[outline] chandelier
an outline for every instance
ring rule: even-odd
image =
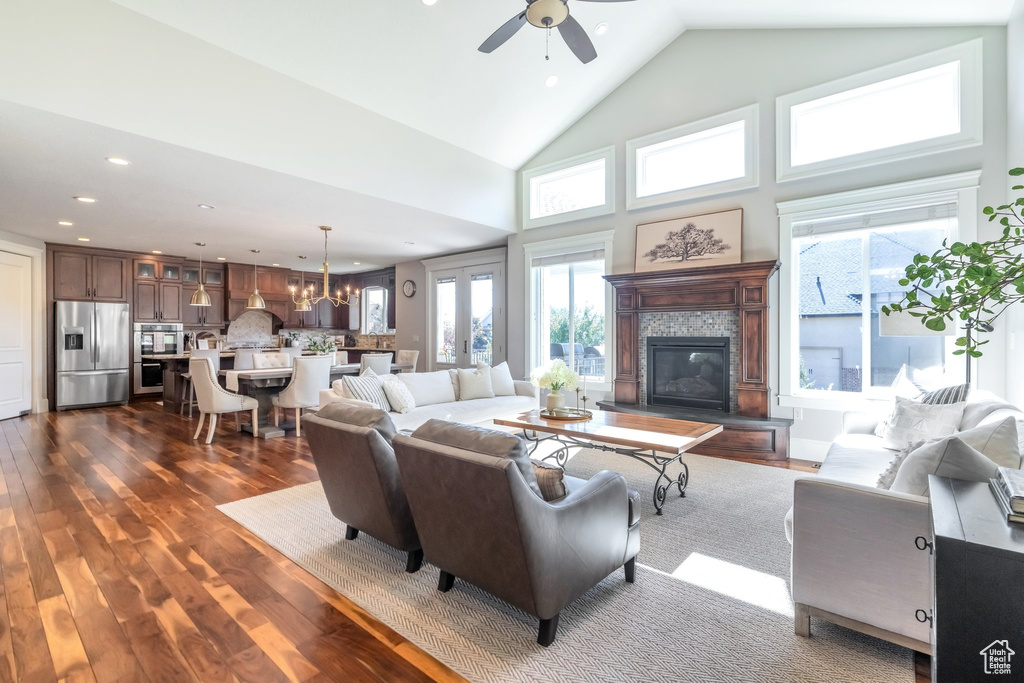
[[[300,296],[296,296],[297,291],[295,286],[290,287],[292,298],[296,311],[301,312],[310,311],[312,307],[325,299],[336,307],[343,305],[354,305],[353,297],[358,298],[359,292],[357,288],[354,293],[350,292],[350,287],[346,286],[344,296],[339,288],[334,296],[330,296],[329,279],[328,246],[328,234],[333,229],[329,226],[319,226],[324,234],[323,288],[323,294],[315,296],[315,286],[311,284],[302,290]]]

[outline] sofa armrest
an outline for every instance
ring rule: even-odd
[[[534,386],[530,381],[520,380],[514,380],[514,383],[516,395],[537,398],[539,398],[539,388]]]
[[[329,404],[336,403],[343,403],[356,406],[367,407],[375,407],[374,404],[356,399],[348,398],[342,396],[332,389],[325,389],[320,391],[319,396],[319,403],[318,410]]]
[[[842,417],[844,434],[874,434],[878,424],[882,419],[880,414],[860,411],[845,411]]]
[[[931,542],[930,506],[927,498],[817,477],[797,479],[794,486],[792,569],[792,593],[793,601],[925,642],[930,642],[930,627],[916,620],[917,609],[929,610],[932,598],[931,558],[919,537]]]

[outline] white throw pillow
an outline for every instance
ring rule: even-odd
[[[482,368],[472,369],[457,369],[460,390],[459,400],[465,401],[475,399],[494,398],[490,368],[486,366]]]
[[[966,403],[939,405],[922,404],[912,400],[896,397],[893,411],[876,428],[876,435],[882,438],[886,449],[899,450],[911,443],[944,437],[955,433],[960,423]]]
[[[495,396],[513,396],[516,394],[514,381],[509,368],[507,362],[503,362],[496,366],[490,367],[491,379],[493,392]],[[482,367],[487,367],[486,364],[481,364]]]
[[[448,370],[450,380],[452,385],[456,400],[461,400],[458,373],[456,369]]]
[[[929,492],[928,475],[933,475],[963,480],[984,482],[995,476],[997,464],[956,436],[947,438],[930,441],[911,453],[901,465],[890,490],[898,492],[922,496],[927,496]]]
[[[1006,417],[1003,421],[982,424],[974,428],[957,433],[956,436],[969,446],[980,452],[998,465],[1015,469],[1020,469],[1021,463],[1021,456],[1019,446],[1017,422],[1014,417]]]
[[[897,475],[899,469],[910,454],[922,446],[925,442],[918,441],[908,445],[899,451],[899,452],[890,462],[885,471],[881,474],[875,486],[880,489],[891,489]]]
[[[351,394],[345,386],[344,377],[333,381],[331,386],[334,391],[340,396],[344,398],[353,398]]]
[[[368,368],[358,376],[346,376],[342,378],[346,389],[354,399],[371,403],[385,412],[391,412],[391,407],[387,397],[383,390],[381,378]]]
[[[415,399],[407,386],[394,375],[390,375],[382,380],[382,388],[394,412],[404,414],[416,407]]]
[[[448,371],[442,370],[428,373],[402,373],[397,375],[398,379],[406,385],[414,399],[416,406],[423,406],[456,401],[456,397]]]

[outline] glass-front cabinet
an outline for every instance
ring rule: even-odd
[[[134,279],[139,280],[159,280],[182,281],[183,275],[183,269],[181,264],[164,262],[156,259],[134,259]]]

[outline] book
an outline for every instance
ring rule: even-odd
[[[1020,514],[1024,514],[1024,471],[1003,467],[998,467],[996,477],[1002,484],[1010,504],[1011,509],[1015,512]]]
[[[1010,501],[1001,483],[998,479],[994,478],[989,480],[991,490],[998,503],[1005,514],[1009,522],[1024,524],[1024,514],[1017,513],[1012,510],[1010,506]]]

